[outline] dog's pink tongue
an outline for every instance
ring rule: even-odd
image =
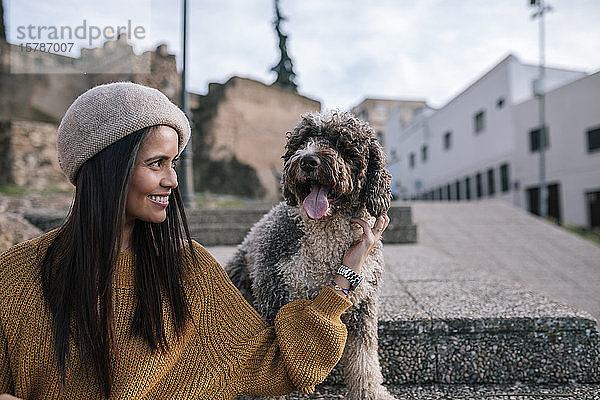
[[[323,216],[327,211],[329,207],[329,203],[327,197],[328,189],[318,185],[313,185],[311,191],[311,193],[304,199],[303,204],[305,210],[310,218],[317,220],[323,217]]]

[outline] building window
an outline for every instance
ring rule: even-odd
[[[483,131],[485,128],[485,111],[480,111],[474,115],[474,129],[475,133],[479,133]]]
[[[461,189],[460,182],[458,179],[455,183],[456,200],[461,200]]]
[[[536,128],[529,131],[530,147],[530,152],[535,152],[540,150],[541,145],[542,133],[541,135],[542,129]],[[549,130],[546,126],[546,129],[543,129],[544,133],[545,145],[545,149],[549,148],[550,143],[549,142],[549,136],[548,132]]]
[[[483,195],[482,179],[482,175],[481,173],[477,173],[476,176],[476,194],[477,198],[481,198]]]
[[[496,107],[499,109],[503,108],[505,101],[503,97],[499,97],[501,98],[498,98],[496,103]]]
[[[444,150],[449,150],[452,144],[451,139],[452,141],[452,133],[453,132],[449,131],[444,134]]]
[[[409,157],[409,165],[411,169],[415,167],[415,154],[413,153],[411,153]]]
[[[510,189],[509,165],[507,164],[503,164],[500,166],[501,188],[502,192],[505,193],[509,191]]]
[[[495,184],[494,169],[492,168],[487,171],[487,173],[488,195],[491,196],[495,194]]]
[[[587,133],[588,152],[590,153],[598,151],[600,151],[600,127],[596,127],[588,130]]]
[[[383,104],[378,104],[375,109],[375,112],[380,116],[385,117],[387,113],[387,107]]]
[[[422,146],[421,153],[421,157],[423,162],[426,162],[428,157],[428,147],[426,146]]]
[[[471,180],[470,177],[466,177],[465,180],[465,195],[467,200],[470,200],[471,198],[471,183],[470,185]]]

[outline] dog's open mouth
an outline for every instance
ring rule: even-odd
[[[312,183],[311,191],[306,197],[303,202],[303,206],[309,218],[316,220],[320,219],[326,214],[329,209],[330,205],[330,201],[328,197],[329,188],[322,186],[315,182]]]

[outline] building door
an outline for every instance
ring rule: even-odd
[[[537,187],[534,187],[526,189],[527,197],[528,211],[531,213],[536,215],[540,215],[539,208],[539,188]]]
[[[560,208],[560,184],[552,184],[548,186],[548,216],[555,218],[558,223],[562,223]]]
[[[590,227],[600,227],[600,191],[596,191],[592,192],[586,192],[586,199],[588,206],[588,222]]]
[[[547,214],[548,216],[553,218],[561,224],[560,201],[560,184],[556,184],[551,184],[547,186],[548,191],[547,196],[548,205]],[[539,208],[539,187],[536,186],[526,189],[527,197],[528,211],[536,215],[540,215]]]

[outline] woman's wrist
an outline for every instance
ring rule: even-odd
[[[344,289],[349,289],[351,285],[350,281],[348,279],[341,275],[337,274],[335,274],[332,281],[339,286]]]
[[[345,288],[336,283],[335,280],[332,279],[331,283],[330,281],[330,287],[336,292],[340,295],[341,295],[347,298],[348,297],[350,293],[350,289],[349,288]]]
[[[341,275],[336,273],[332,279],[330,283],[330,286],[337,292],[347,297],[348,297],[351,291],[350,286],[351,288],[351,283],[348,279]]]

